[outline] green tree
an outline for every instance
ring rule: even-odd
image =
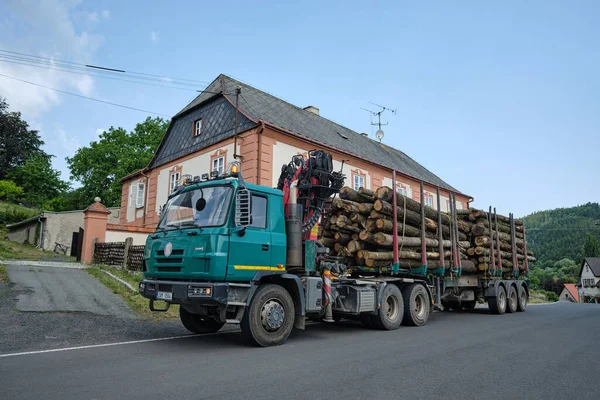
[[[27,123],[23,121],[19,112],[8,112],[8,104],[5,99],[0,98],[0,179],[4,179],[9,174],[17,167],[24,164],[30,156],[43,153],[40,148],[44,143],[36,130],[30,130]]]
[[[97,196],[101,197],[105,206],[116,206],[120,205],[122,185],[119,179],[147,166],[164,135],[169,123],[161,118],[148,118],[137,126],[129,134],[125,129],[112,127],[101,135],[99,140],[93,142],[87,147],[80,148],[74,156],[66,159],[73,179],[82,183],[80,194],[83,198],[92,199]]]
[[[24,189],[24,199],[28,202],[40,206],[46,201],[63,193],[69,188],[69,184],[60,179],[60,172],[52,167],[51,160],[52,156],[42,153],[32,155],[23,165],[18,166],[7,175],[11,180]]]
[[[0,180],[0,199],[10,201],[14,201],[20,198],[23,194],[23,189],[15,184],[13,181],[5,180]]]
[[[598,241],[591,233],[587,232],[585,241],[582,247],[582,253],[583,257],[600,257],[600,244]]]

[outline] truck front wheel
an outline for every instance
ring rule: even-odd
[[[259,287],[244,315],[240,325],[243,336],[251,343],[263,347],[278,345],[284,343],[290,334],[293,328],[295,316],[294,303],[289,293],[283,287],[273,284],[266,284]]]
[[[374,326],[379,329],[386,330],[393,330],[398,328],[401,324],[404,313],[404,304],[402,294],[399,288],[393,284],[387,284],[383,290],[381,306],[377,315],[372,316],[372,321]]]
[[[180,306],[180,318],[185,328],[192,332],[197,334],[208,333],[212,333],[216,332],[221,329],[224,323],[199,315],[188,312],[183,306]]]

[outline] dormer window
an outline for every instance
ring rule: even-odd
[[[195,137],[200,135],[201,134],[202,126],[202,119],[197,119],[199,120],[194,121],[193,128],[193,136]]]

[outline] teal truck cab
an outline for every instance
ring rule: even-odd
[[[147,238],[143,262],[144,279],[139,282],[139,293],[148,299],[151,311],[166,311],[171,304],[178,304],[183,325],[193,333],[216,333],[225,323],[239,324],[243,336],[252,343],[262,347],[284,343],[294,327],[304,329],[306,319],[333,322],[343,318],[360,320],[367,327],[389,330],[398,328],[400,324],[420,326],[426,323],[434,306],[442,303],[443,280],[412,270],[403,270],[395,263],[384,273],[371,276],[346,273],[346,266],[317,241],[318,221],[326,201],[343,186],[344,175],[332,171],[331,157],[327,152],[311,151],[305,161],[300,155],[283,167],[278,190],[244,182],[240,162],[232,162],[223,175],[185,176],[181,184],[170,196],[162,212],[156,231]],[[452,295],[471,299],[478,285],[489,294],[491,289],[472,282],[452,286]],[[166,301],[166,309],[154,307],[157,300]]]

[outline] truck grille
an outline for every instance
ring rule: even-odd
[[[171,255],[183,255],[184,251],[183,249],[177,249],[172,251]],[[164,256],[164,250],[158,250],[157,253],[158,256]]]
[[[160,264],[178,264],[182,263],[183,259],[184,258],[160,258],[156,259],[156,262]]]
[[[159,267],[157,268],[158,272],[179,272],[181,271],[181,267],[174,267],[171,266],[167,267]]]

